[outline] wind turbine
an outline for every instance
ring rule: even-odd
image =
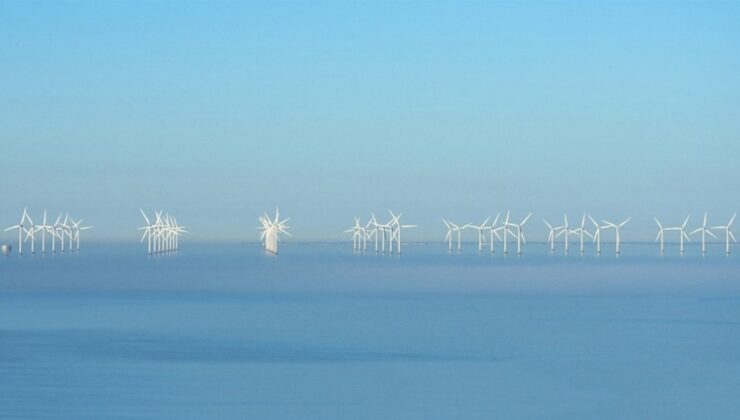
[[[470,226],[470,224],[466,224],[462,226],[450,221],[443,219],[443,220],[448,227],[452,226],[446,237],[449,241],[451,246],[451,232],[457,232],[457,249],[458,253],[461,253],[461,232]]]
[[[486,225],[490,219],[490,217],[489,217],[485,219],[485,221],[480,225],[476,225],[470,224],[469,227],[478,231],[478,250],[479,254],[482,254],[483,244],[484,242],[485,244],[485,239],[484,230],[489,229]]]
[[[145,238],[147,238],[148,244],[147,251],[148,249],[148,254],[152,254],[153,250],[153,232],[154,228],[149,219],[143,210],[144,209],[140,209],[140,214],[144,217],[146,225],[137,229],[140,230],[145,230],[141,238],[140,242],[143,242]]]
[[[366,228],[366,229],[372,226],[372,229],[368,230],[367,231],[368,238],[373,237],[375,245],[375,253],[377,254],[379,251],[379,247],[378,243],[379,235],[378,231],[379,229],[379,225],[375,216],[374,213],[371,213],[371,217]]]
[[[660,254],[663,255],[664,253],[664,243],[665,229],[657,218],[658,217],[654,217],[654,219],[659,228],[659,230],[655,240],[656,241],[660,240]]]
[[[76,246],[78,253],[80,249],[80,232],[85,230],[92,229],[92,226],[80,226],[83,220],[84,219],[81,219],[75,223],[74,226],[75,231],[74,235],[76,242]]]
[[[593,236],[593,240],[596,244],[596,248],[597,254],[601,254],[601,240],[600,233],[602,228],[603,230],[603,227],[598,224],[593,218],[590,214],[588,217],[594,226],[595,228]]]
[[[544,219],[542,219],[542,220],[546,226],[547,226],[549,231],[547,240],[549,241],[550,245],[550,253],[554,255],[554,242],[557,228],[554,228],[549,222]]]
[[[10,231],[14,229],[18,229],[18,243],[19,255],[23,255],[23,241],[24,243],[23,233],[27,233],[27,229],[25,227],[25,222],[27,218],[28,218],[30,222],[30,217],[28,217],[27,208],[25,206],[22,213],[22,217],[18,225],[14,225],[3,230],[6,231]]]
[[[49,227],[50,229],[49,231],[52,236],[52,253],[56,253],[56,239],[61,237],[58,231],[59,231],[60,227],[59,226],[61,219],[61,212],[53,225]]]
[[[55,224],[55,231],[57,232],[60,243],[60,249],[63,254],[65,251],[65,239],[69,229],[71,228],[67,224],[70,215],[66,214],[64,219],[61,223]]]
[[[679,231],[680,250],[680,254],[683,255],[684,253],[684,240],[691,241],[685,230],[690,217],[691,216],[687,216],[682,225],[677,227],[672,227],[664,228],[664,231]]]
[[[517,246],[517,254],[522,255],[521,247],[522,243],[526,243],[526,240],[524,236],[522,228],[527,222],[532,215],[531,211],[520,223],[516,224],[510,223],[510,225],[516,228]]]
[[[187,227],[183,226],[180,226],[177,222],[176,218],[173,216],[172,221],[173,219],[174,233],[174,250],[179,251],[179,237],[183,235],[182,234],[186,233],[190,233],[184,229]]]
[[[453,228],[452,226],[447,220],[443,218],[442,220],[447,229],[447,232],[444,240],[448,242],[448,253],[452,253],[452,234]]]
[[[490,253],[493,254],[494,252],[494,234],[499,240],[503,240],[502,239],[498,232],[499,228],[496,227],[497,224],[499,219],[500,213],[501,212],[498,212],[492,223],[489,227],[490,241]]]
[[[419,226],[415,225],[404,225],[400,223],[400,219],[403,213],[399,213],[396,217],[393,212],[389,210],[389,212],[392,218],[391,223],[390,221],[392,231],[390,241],[391,247],[390,251],[392,254],[392,242],[395,235],[397,243],[397,254],[400,255],[401,253],[401,233],[402,229],[407,228],[415,228]]]
[[[564,253],[567,255],[569,251],[569,236],[572,232],[569,228],[568,217],[567,219],[567,214],[564,214],[564,224],[555,228],[556,230],[560,230],[560,232],[556,234],[556,238],[561,235],[564,235]]]
[[[285,224],[291,219],[289,218],[280,221],[279,214],[279,209],[276,207],[275,217],[272,221],[266,213],[258,219],[261,225],[260,230],[261,228],[260,238],[263,239],[266,251],[275,254],[279,253],[278,252],[279,233],[283,233],[289,236],[293,236],[286,230],[290,228]]]
[[[353,247],[353,252],[357,252],[361,246],[362,237],[360,236],[364,234],[364,229],[360,224],[360,220],[358,217],[354,217],[355,223],[353,227],[349,229],[344,231],[343,233],[352,233]]]
[[[710,228],[712,229],[721,230],[725,230],[726,242],[726,255],[730,255],[730,237],[735,243],[736,240],[731,230],[734,221],[736,217],[736,212],[731,218],[727,225],[723,226],[717,226]]]
[[[506,215],[503,225],[498,229],[503,229],[503,247],[504,255],[508,255],[508,235],[509,233],[513,235],[513,233],[509,229],[510,226],[512,226],[510,222],[510,212],[508,209]]]
[[[35,254],[35,234],[38,230],[38,227],[35,225],[30,216],[26,212],[26,217],[29,221],[30,227],[26,229],[25,230],[26,235],[25,240],[28,240],[30,237],[31,243],[31,255]],[[24,211],[25,213],[25,208]]]
[[[620,255],[621,249],[621,242],[620,229],[630,221],[632,217],[628,217],[627,219],[622,222],[618,224],[613,223],[602,219],[602,221],[606,224],[608,228],[612,228],[616,230],[615,245],[616,255]]]
[[[47,224],[47,212],[48,211],[44,210],[43,217],[43,221],[41,225],[36,226],[36,230],[41,232],[41,238],[42,254],[46,253],[45,249],[45,245],[46,241],[45,236],[46,232],[51,231],[49,230],[53,227]]]
[[[166,232],[166,228],[164,222],[162,209],[155,212],[154,235],[154,240],[153,249],[154,253],[160,253],[164,251],[164,239]]]
[[[65,223],[66,227],[65,232],[68,238],[69,242],[69,253],[73,252],[73,238],[74,220],[70,217],[66,218],[65,219]],[[66,225],[67,220],[68,221],[73,224],[71,225]]]
[[[584,254],[584,234],[592,239],[594,237],[585,229],[586,219],[586,215],[584,212],[580,226],[572,231],[572,233],[579,235],[580,241],[580,255]]]
[[[702,226],[699,228],[691,232],[690,235],[692,235],[701,232],[702,236],[702,254],[706,254],[706,235],[708,234],[716,239],[717,237],[707,227],[707,213],[705,212]]]
[[[388,243],[389,241],[389,252],[393,253],[392,252],[392,240],[393,242],[392,233],[392,220],[384,224],[375,223],[376,227],[379,231],[381,236],[381,253],[384,254],[386,253],[386,239],[389,238]]]

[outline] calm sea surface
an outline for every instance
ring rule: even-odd
[[[619,259],[607,245],[602,256],[585,255],[547,255],[545,244],[527,244],[525,256],[476,255],[473,244],[466,244],[463,255],[447,255],[445,244],[408,244],[403,256],[353,255],[349,244],[286,243],[277,257],[263,254],[256,244],[215,245],[183,243],[180,253],[148,258],[142,246],[90,244],[77,255],[0,257],[0,418],[230,418],[281,419],[700,418],[740,418],[740,255],[724,256],[721,245],[712,245],[705,259],[693,243],[681,259],[674,244],[667,246],[666,257],[657,256],[657,245],[626,244]]]

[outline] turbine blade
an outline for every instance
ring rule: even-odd
[[[527,222],[532,215],[531,211],[522,221],[519,225],[522,226]]]

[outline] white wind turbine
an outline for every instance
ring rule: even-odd
[[[501,236],[499,235],[498,230],[500,229],[497,225],[499,220],[500,214],[500,212],[498,212],[492,223],[489,227],[490,243],[490,253],[493,254],[494,252],[494,236],[495,236],[500,240],[502,240]]]
[[[601,231],[604,227],[600,226],[593,218],[590,214],[588,217],[594,226],[593,240],[596,244],[596,248],[597,254],[601,254]]]
[[[178,251],[179,249],[179,237],[183,235],[185,233],[189,233],[185,228],[187,227],[183,226],[180,226],[177,221],[175,217],[173,215],[172,219],[173,223],[174,241],[174,250]]]
[[[726,255],[730,255],[730,237],[735,242],[737,242],[731,230],[734,221],[736,217],[736,212],[731,218],[727,225],[723,226],[718,226],[712,227],[712,229],[719,230],[724,230],[726,239]]]
[[[654,217],[654,219],[659,228],[658,233],[655,240],[657,242],[659,239],[660,243],[660,254],[663,255],[664,253],[664,245],[665,229],[657,218],[658,217]]]
[[[152,254],[153,250],[153,234],[154,228],[149,219],[143,210],[144,209],[140,209],[140,214],[144,217],[146,225],[138,228],[138,230],[145,230],[141,238],[140,242],[143,242],[146,237],[148,242],[147,251],[148,249],[148,254]]]
[[[363,229],[363,245],[362,249],[363,253],[367,253],[367,244],[369,240],[372,240],[372,236],[374,236],[376,232],[371,232],[374,230],[372,221],[369,220],[364,226]]]
[[[706,235],[708,234],[716,239],[718,237],[711,232],[707,226],[707,213],[705,212],[702,226],[699,228],[691,232],[690,235],[692,235],[701,232],[702,236],[702,254],[706,254]]]
[[[73,224],[74,234],[74,238],[76,242],[76,248],[79,253],[80,250],[80,232],[83,231],[87,230],[92,229],[92,226],[80,226],[83,220],[84,219],[79,220]]]
[[[503,230],[503,249],[504,255],[508,255],[508,235],[510,234],[514,235],[515,234],[508,229],[513,225],[510,222],[510,212],[508,209],[506,215],[503,225],[499,229]]]
[[[65,223],[64,221],[65,229],[64,231],[67,236],[68,240],[68,244],[69,252],[73,252],[73,242],[74,236],[73,232],[74,226],[74,220],[70,217],[68,217],[68,213],[66,218],[65,216]],[[68,221],[73,224],[71,225],[67,225],[67,221]]]
[[[491,219],[488,216],[482,224],[478,225],[469,224],[469,227],[478,231],[478,250],[479,254],[482,254],[483,245],[485,242],[485,238],[484,231],[488,229],[487,223]]]
[[[353,227],[349,229],[344,231],[343,233],[352,233],[353,247],[353,252],[356,252],[361,249],[363,239],[365,238],[365,232],[364,228],[360,225],[360,220],[358,217],[354,217],[355,223]]]
[[[557,228],[553,227],[549,222],[544,219],[542,219],[542,220],[547,227],[549,231],[548,235],[547,240],[550,244],[550,253],[554,255],[554,244]]]
[[[553,228],[556,230],[560,230],[560,232],[555,235],[555,239],[556,238],[561,235],[564,235],[564,253],[567,255],[569,251],[569,235],[573,232],[569,228],[568,217],[567,219],[567,214],[564,214],[564,225]]]
[[[632,217],[628,217],[627,219],[622,222],[618,224],[613,223],[606,220],[601,219],[606,225],[607,228],[611,228],[615,230],[616,234],[615,239],[615,246],[616,254],[620,256],[621,250],[621,240],[620,229],[630,221]]]
[[[65,245],[66,237],[70,228],[70,226],[66,223],[70,220],[68,214],[66,214],[64,220],[60,223],[55,223],[55,231],[60,242],[60,250],[63,254],[65,251]]]
[[[453,222],[443,219],[443,221],[448,228],[448,233],[446,237],[449,243],[451,252],[451,246],[452,232],[457,232],[457,249],[458,253],[461,253],[461,231],[471,226],[468,224],[461,226]]]
[[[19,255],[23,255],[23,243],[24,241],[23,234],[28,232],[26,226],[25,228],[25,223],[26,219],[30,219],[27,212],[27,208],[25,206],[22,213],[22,217],[18,225],[14,225],[3,230],[6,231],[10,231],[14,229],[18,229],[18,243]]]
[[[35,233],[39,230],[37,225],[35,225],[30,216],[26,212],[26,217],[29,222],[30,227],[25,230],[26,235],[25,240],[31,239],[31,255],[35,254]]]
[[[52,236],[52,242],[51,240],[52,248],[52,253],[56,253],[56,239],[61,237],[59,233],[61,217],[61,212],[53,225],[49,226],[49,232]]]
[[[177,234],[174,223],[174,218],[167,214],[166,213],[165,221],[166,219],[167,237],[166,236],[167,241],[166,245],[168,251],[175,251],[175,242]]]
[[[452,253],[452,234],[453,228],[451,224],[445,219],[443,218],[442,220],[444,224],[447,229],[447,232],[444,240],[448,242],[448,253]]]
[[[369,240],[371,237],[374,241],[375,253],[377,254],[379,251],[379,242],[378,244],[379,236],[379,225],[375,216],[374,213],[371,213],[371,217],[366,227],[367,236]]]
[[[512,223],[508,224],[516,229],[517,245],[517,254],[522,256],[522,251],[521,247],[523,243],[527,243],[522,229],[532,215],[531,211],[521,222],[517,224]]]
[[[375,226],[378,231],[380,235],[381,249],[381,253],[384,254],[386,253],[386,239],[388,239],[389,247],[391,247],[393,239],[392,236],[392,220],[384,224],[380,224],[375,221]],[[392,247],[388,251],[392,253]],[[376,245],[376,253],[377,251],[377,243]],[[376,231],[376,237],[378,234]]]
[[[399,213],[396,217],[393,212],[389,210],[392,219],[390,223],[391,227],[391,233],[390,244],[391,246],[390,251],[392,254],[392,242],[395,236],[397,243],[397,252],[399,256],[401,253],[401,233],[402,229],[407,228],[415,228],[419,226],[415,225],[404,225],[400,223],[400,219],[403,213]]]
[[[687,216],[681,226],[664,228],[664,231],[679,231],[680,254],[683,255],[685,250],[684,245],[684,240],[690,242],[690,239],[685,230],[688,222],[691,216]]]
[[[45,237],[47,232],[51,234],[52,244],[52,253],[54,250],[54,237],[55,233],[54,230],[54,226],[48,225],[47,220],[47,212],[48,211],[44,210],[43,217],[43,221],[42,225],[37,226],[37,228],[42,234],[41,240],[42,250],[42,254],[46,253],[45,247],[46,241]]]
[[[265,250],[276,255],[278,252],[279,233],[283,233],[289,236],[293,236],[286,230],[290,228],[285,224],[291,219],[289,218],[280,221],[279,214],[279,209],[276,207],[275,217],[272,221],[266,213],[258,219],[261,225],[260,229],[261,229],[260,237],[264,242]]]
[[[586,215],[584,212],[580,226],[571,232],[579,236],[580,244],[580,253],[584,255],[584,236],[588,236],[589,238],[593,239],[592,234],[588,232],[585,228],[586,220]]]

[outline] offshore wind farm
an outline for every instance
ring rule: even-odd
[[[0,407],[0,418],[285,419],[652,419],[740,419],[740,261],[737,239],[740,140],[740,3],[714,0],[699,2],[442,2],[229,2],[39,1],[1,0],[0,5]]]

